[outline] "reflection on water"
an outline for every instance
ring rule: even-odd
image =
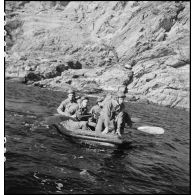
[[[54,92],[44,89],[35,88],[16,83],[7,82],[5,88],[5,133],[7,140],[6,146],[5,181],[5,193],[57,193],[61,194],[68,193],[148,193],[189,193],[189,113],[182,111],[150,105],[138,104],[126,104],[129,113],[136,117],[140,117],[142,121],[140,124],[145,124],[163,127],[166,133],[162,135],[152,135],[134,130],[126,129],[126,133],[127,139],[132,140],[131,148],[123,150],[116,150],[109,148],[82,145],[72,142],[52,128],[42,122],[46,116],[56,113],[56,108],[66,95],[61,92]],[[90,99],[91,104],[95,102],[94,99]]]

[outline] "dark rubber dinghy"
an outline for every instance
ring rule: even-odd
[[[53,124],[53,126],[61,133],[67,137],[71,138],[77,141],[88,144],[105,146],[118,148],[125,147],[131,143],[120,138],[116,135],[110,134],[98,134],[94,131],[86,130],[86,131],[79,129],[73,130],[69,130],[59,123]]]

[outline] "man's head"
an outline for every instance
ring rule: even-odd
[[[82,108],[86,108],[88,106],[89,98],[87,97],[82,97],[81,100],[81,106]]]
[[[75,91],[71,90],[69,90],[68,93],[68,97],[70,101],[74,100],[75,98]]]
[[[104,97],[98,97],[97,101],[96,102],[101,108],[104,98]]]
[[[123,92],[118,92],[117,95],[117,99],[119,104],[121,105],[123,103],[126,96],[125,95]]]

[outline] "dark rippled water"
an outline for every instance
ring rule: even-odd
[[[50,128],[46,125],[38,125],[45,117],[56,113],[56,108],[66,96],[63,92],[54,92],[44,89],[35,88],[12,82],[6,80],[5,87],[5,134],[7,138],[6,149],[7,147],[5,167],[5,193],[33,194],[40,193],[46,194],[51,193],[57,193],[61,194],[72,193],[127,193],[131,194],[136,193],[146,193],[150,194],[159,193],[166,193],[185,194],[190,193],[190,187],[189,142],[189,112],[150,105],[126,103],[129,113],[135,117],[140,117],[145,124],[163,127],[166,133],[162,135],[152,135],[137,131],[126,129],[126,135],[132,142],[132,148],[124,150],[116,150],[109,148],[102,148],[85,146],[73,143],[68,140],[60,134],[54,129]],[[91,103],[95,101],[91,98]]]

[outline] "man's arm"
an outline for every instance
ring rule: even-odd
[[[76,114],[76,118],[79,120],[81,120],[82,116],[82,113],[81,108],[78,108],[75,114]]]
[[[90,109],[89,113],[92,114],[94,113],[94,106]]]
[[[86,109],[87,110],[82,110],[80,107],[76,112],[76,116],[78,120],[86,121],[90,118],[88,117],[91,117],[91,114],[87,112],[89,111]]]
[[[77,110],[79,109],[79,105],[78,104],[74,104],[76,105],[73,105],[69,111],[69,115],[74,118],[76,118]]]
[[[60,105],[57,109],[57,112],[62,115],[66,114],[64,113],[66,104],[67,104],[66,100],[64,101],[62,101]]]

